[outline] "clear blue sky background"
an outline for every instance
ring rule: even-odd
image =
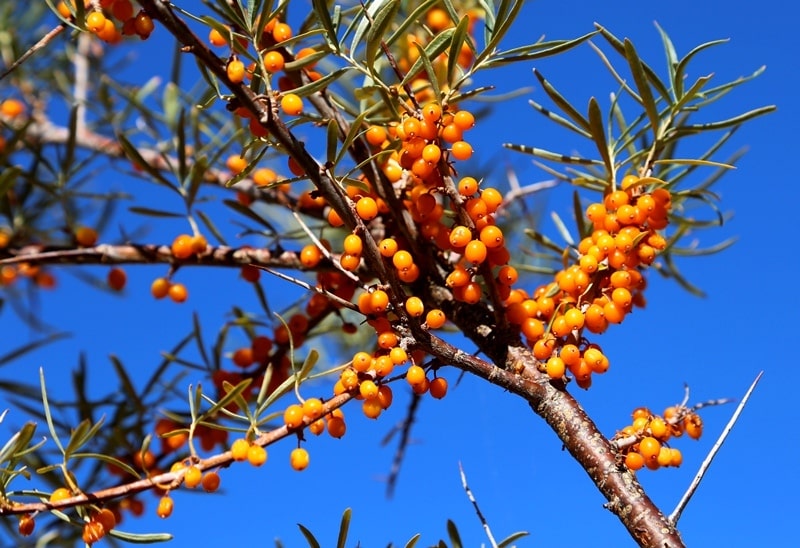
[[[798,439],[789,419],[797,413],[791,400],[800,378],[792,344],[798,299],[793,283],[798,265],[791,240],[799,195],[792,175],[798,120],[796,8],[775,0],[756,3],[677,0],[669,3],[542,0],[528,3],[505,45],[521,45],[545,33],[548,38],[574,37],[588,32],[596,20],[618,35],[631,38],[642,56],[659,71],[665,66],[655,20],[670,34],[680,55],[703,41],[730,37],[730,43],[702,54],[689,78],[712,72],[721,84],[767,64],[766,74],[728,96],[713,114],[723,117],[769,103],[778,104],[779,112],[746,125],[727,151],[749,144],[750,151],[719,186],[723,210],[735,213],[724,228],[701,235],[707,245],[735,235],[739,243],[721,255],[682,261],[683,272],[709,295],[695,299],[672,282],[652,278],[647,307],[599,340],[613,363],[610,372],[578,397],[608,436],[627,423],[631,409],[644,404],[658,411],[682,399],[684,382],[691,386],[691,402],[723,397],[740,398],[760,370],[766,371],[762,382],[678,525],[689,546],[792,546],[798,481]],[[155,498],[147,495],[147,517],[126,520],[122,528],[137,531],[169,531],[175,535],[174,546],[257,544],[279,537],[287,547],[304,545],[295,523],[301,522],[317,534],[323,546],[333,546],[342,510],[354,509],[349,546],[401,545],[418,531],[424,546],[446,537],[446,518],[457,522],[466,547],[487,542],[481,526],[460,484],[458,465],[460,461],[496,539],[520,530],[531,532],[518,546],[631,546],[626,530],[602,507],[604,500],[545,424],[519,399],[467,376],[444,401],[423,400],[394,499],[386,499],[384,478],[389,473],[395,445],[381,446],[381,439],[403,415],[406,400],[398,391],[397,404],[376,423],[362,418],[355,407],[348,411],[348,435],[341,441],[324,436],[310,440],[311,466],[304,473],[292,473],[287,462],[293,439],[269,447],[270,461],[259,471],[242,464],[222,472],[223,492],[218,495],[177,492],[174,516],[163,522],[154,516]],[[159,354],[191,329],[191,312],[197,310],[210,329],[221,324],[232,305],[251,298],[233,272],[190,270],[180,272],[192,295],[182,307],[148,298],[149,281],[165,272],[161,267],[129,268],[129,288],[124,299],[94,292],[70,274],[60,275],[61,288],[40,298],[43,318],[73,333],[73,337],[6,367],[1,373],[35,385],[38,367],[43,366],[52,389],[69,388],[69,372],[84,349],[98,390],[115,384],[106,355],[113,353],[144,377],[159,361]],[[500,143],[515,142],[561,151],[591,151],[527,107],[528,97],[549,105],[530,70],[535,66],[579,105],[595,95],[605,107],[609,91],[615,91],[597,57],[585,46],[561,57],[488,75],[500,92],[533,85],[531,93],[503,104],[473,132],[477,160],[515,166],[523,184],[546,178],[525,157],[501,150]],[[678,440],[685,459],[682,468],[640,473],[643,485],[667,514],[674,507],[734,409],[726,406],[703,411],[707,434],[698,442]],[[147,57],[171,47],[166,31],[160,29],[141,47],[133,74],[144,80],[154,69]],[[0,353],[33,335],[7,309],[0,317]],[[570,216],[569,188],[548,193],[542,208]],[[179,228],[150,232],[150,241],[169,241]],[[142,185],[121,179],[111,184],[134,191]],[[502,170],[497,169],[493,186],[505,187]],[[12,412],[10,424],[19,424],[25,417]],[[270,292],[282,291],[281,283],[270,281]],[[541,228],[554,232],[547,216]],[[202,380],[193,371],[185,382]]]

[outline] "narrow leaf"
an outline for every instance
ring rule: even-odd
[[[463,545],[461,540],[460,535],[455,524],[452,520],[448,519],[447,522],[447,529],[451,544],[451,548],[462,548]]]
[[[654,134],[657,134],[659,129],[659,118],[658,111],[647,76],[645,74],[642,63],[631,41],[627,39],[624,40],[625,55],[628,61],[632,74],[635,83],[641,99],[642,104],[649,119]]]
[[[532,155],[552,161],[562,163],[570,164],[593,165],[603,166],[604,162],[579,157],[560,154],[533,147],[508,143],[504,143],[503,146],[512,150]]]
[[[505,548],[511,545],[511,543],[519,539],[529,536],[528,532],[521,531],[513,533],[501,541],[497,543],[497,548]]]
[[[692,124],[679,127],[674,130],[677,135],[697,133],[704,131],[717,130],[732,127],[759,116],[776,111],[775,105],[770,105],[754,109],[737,116],[722,121],[699,124]]]
[[[310,548],[321,548],[319,543],[309,529],[302,525],[303,524],[297,523],[298,527],[308,543]]]
[[[40,380],[42,399],[47,425],[54,442],[55,442],[62,454],[64,453],[64,448],[59,438],[53,422],[52,416],[48,400],[43,368],[40,367],[39,374],[40,372]]]
[[[592,97],[589,102],[588,112],[589,116],[590,131],[592,139],[596,146],[605,165],[606,171],[612,177],[615,171],[608,145],[606,138],[604,125],[601,111],[596,98]]]
[[[590,133],[580,128],[565,118],[549,110],[533,100],[529,100],[529,104],[540,113],[555,123],[575,132],[584,137],[591,139],[592,137]]]
[[[352,512],[351,508],[347,508],[344,512],[341,520],[337,543],[337,548],[345,548]]]
[[[587,131],[590,131],[589,123],[578,110],[573,107],[543,76],[538,70],[534,69],[534,74],[541,84],[543,89],[554,103],[566,114],[581,128]]]
[[[701,44],[695,47],[678,62],[675,68],[675,79],[678,86],[682,86],[684,75],[689,62],[691,61],[693,57],[704,50],[714,46],[726,43],[730,40],[727,39],[720,39]],[[676,92],[676,97],[680,98],[684,94]]]
[[[313,13],[319,18],[319,22],[325,30],[324,36],[327,43],[336,54],[340,54],[340,47],[337,35],[336,29],[331,18],[327,0],[312,0]]]
[[[0,357],[0,366],[3,366],[30,352],[61,339],[68,337],[68,333],[55,333],[42,338],[25,344],[1,356]]]

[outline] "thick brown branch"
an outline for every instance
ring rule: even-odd
[[[584,469],[598,489],[608,501],[607,508],[617,516],[637,543],[646,547],[675,548],[684,546],[677,529],[648,497],[635,476],[618,460],[618,456],[609,440],[601,433],[588,415],[561,383],[551,382],[547,376],[537,370],[537,361],[525,347],[511,347],[508,351],[504,369],[466,353],[439,339],[432,338],[433,353],[444,361],[487,380],[496,385],[525,399],[537,415],[545,419],[561,440],[565,447]]]

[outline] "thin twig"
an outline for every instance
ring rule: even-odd
[[[89,83],[89,56],[93,38],[89,33],[81,33],[78,37],[78,42],[73,62],[75,73],[74,79],[75,83],[74,88],[74,93],[76,113],[76,121],[75,130],[77,135],[82,135],[86,128],[86,107],[87,103]]]
[[[392,434],[399,428],[401,432],[401,437],[392,464],[389,476],[387,482],[387,497],[391,498],[395,489],[406,450],[409,443],[411,429],[413,425],[415,416],[422,398],[414,392],[411,400],[404,420],[401,426],[392,430]]]
[[[45,47],[66,28],[66,23],[61,23],[43,36],[37,43],[32,46],[4,72],[0,76],[0,80],[2,80],[26,61],[35,53],[39,50]]]
[[[355,311],[359,310],[357,306],[351,302],[343,299],[335,294],[328,291],[323,288],[316,286],[314,286],[304,281],[264,266],[254,264],[250,266],[263,270],[279,278],[304,288],[305,289],[321,294],[342,306]]]
[[[698,487],[710,465],[719,450],[739,417],[756,386],[763,374],[761,370],[750,386],[725,427],[703,462],[689,487],[673,511],[668,518],[673,525],[676,525],[683,511]]]
[[[477,515],[484,529],[492,547],[497,548],[497,544],[492,534],[488,524],[478,505],[477,501],[468,486],[464,470],[460,461],[459,463],[459,468],[462,484],[463,487],[470,501],[474,507]]]

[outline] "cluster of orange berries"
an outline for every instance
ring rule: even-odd
[[[315,435],[320,435],[326,431],[334,438],[342,438],[346,432],[346,425],[343,412],[339,408],[324,414],[323,401],[317,398],[308,398],[300,404],[291,404],[284,410],[283,419],[285,425],[292,430],[300,429],[307,425],[310,432]]]
[[[134,7],[130,0],[100,0],[97,4],[100,9],[94,9],[94,3],[85,2],[86,7],[91,9],[86,16],[85,22],[86,28],[107,43],[114,44],[121,42],[123,36],[137,35],[143,40],[147,39],[154,30],[154,23],[144,10],[134,13]],[[69,20],[73,19],[73,12],[75,8],[75,1],[71,0],[72,7],[68,6],[66,2],[62,0],[57,4],[57,11],[63,18]],[[112,18],[120,22],[122,27],[117,28]]]
[[[92,512],[83,527],[82,538],[85,543],[90,545],[102,539],[108,533],[116,527],[120,520],[119,516],[116,512],[109,508],[102,508]],[[22,536],[29,536],[33,532],[35,525],[34,518],[27,514],[20,517],[19,526],[19,531]],[[56,504],[74,496],[71,490],[65,487],[61,487],[54,490],[50,495],[49,500],[51,504]]]
[[[703,424],[700,416],[682,406],[667,407],[662,416],[652,414],[649,409],[643,407],[635,409],[632,415],[633,421],[614,436],[617,441],[634,438],[635,442],[626,444],[622,449],[625,464],[628,469],[636,471],[644,467],[653,470],[663,467],[679,467],[683,458],[680,450],[668,446],[667,442],[672,438],[680,437],[684,434],[693,439],[699,439],[702,434]]]
[[[652,263],[657,253],[665,249],[668,242],[658,231],[666,227],[671,203],[670,192],[660,187],[650,192],[645,191],[639,177],[630,175],[622,180],[620,189],[607,193],[602,203],[590,204],[585,212],[592,224],[593,232],[581,240],[577,248],[579,258],[576,263],[558,272],[553,283],[540,286],[531,296],[521,289],[512,289],[506,301],[506,316],[511,324],[518,326],[532,348],[535,357],[542,361],[542,367],[552,379],[561,379],[568,370],[582,388],[591,386],[591,373],[604,373],[610,364],[597,345],[588,343],[582,335],[585,330],[595,334],[603,333],[610,324],[620,324],[635,306],[645,306],[643,292],[646,283],[641,270]]]
[[[273,17],[264,27],[261,38],[258,42],[259,52],[263,52],[261,63],[267,76],[271,76],[284,70],[287,60],[285,56],[288,53],[283,44],[294,35],[293,30],[289,24]],[[303,110],[303,101],[297,94],[288,92],[296,86],[291,79],[286,75],[278,77],[278,87],[283,93],[280,99],[280,105],[283,112],[289,115],[299,115]],[[234,53],[229,57],[226,67],[227,78],[234,84],[245,82],[257,73],[257,67],[255,61],[247,65]],[[249,45],[248,40],[243,36],[235,33],[229,28],[226,34],[213,27],[209,33],[209,41],[213,46],[221,47],[232,44],[230,38],[235,37],[239,47],[246,51]],[[312,70],[316,62],[311,56],[317,52],[312,48],[301,48],[294,56],[294,62],[309,58],[305,62],[295,63],[295,70],[302,70],[314,81],[323,76]],[[256,137],[267,137],[267,131],[257,119],[253,118],[250,112],[244,108],[238,108],[236,114],[249,120],[250,133]],[[295,166],[290,166],[297,176],[302,175]]]

